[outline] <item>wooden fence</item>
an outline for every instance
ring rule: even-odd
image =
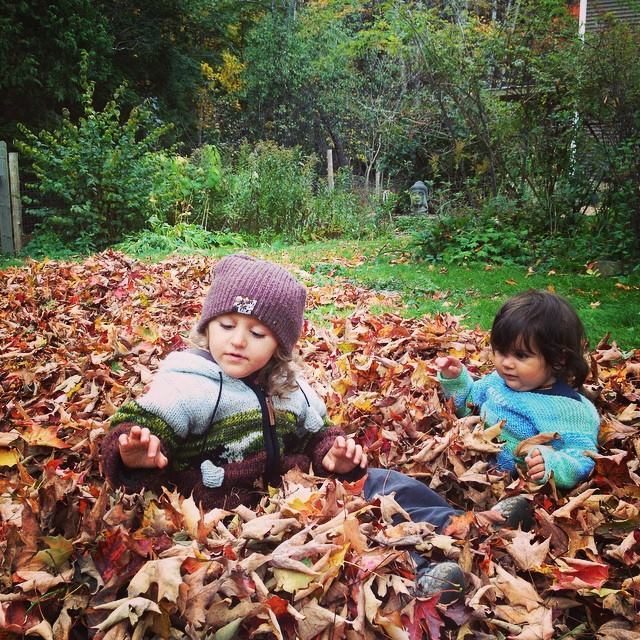
[[[19,253],[22,248],[22,218],[18,163],[18,153],[7,153],[7,143],[0,141],[0,249],[2,253],[12,255]]]

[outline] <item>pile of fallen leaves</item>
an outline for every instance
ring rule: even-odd
[[[0,344],[0,638],[216,638],[394,638],[513,638],[596,637],[603,640],[640,638],[637,596],[640,589],[640,476],[638,450],[640,352],[623,353],[605,338],[591,353],[592,371],[588,389],[603,417],[595,474],[569,494],[506,477],[490,467],[491,454],[499,449],[499,426],[458,419],[439,393],[432,363],[437,354],[452,353],[464,359],[475,374],[491,368],[485,332],[465,328],[454,315],[408,320],[394,314],[371,314],[371,305],[402,306],[399,298],[366,290],[337,279],[332,286],[312,286],[309,274],[297,272],[310,286],[309,306],[331,304],[349,312],[319,327],[307,324],[301,348],[306,374],[327,403],[333,420],[366,444],[372,465],[397,469],[421,479],[461,509],[454,536],[437,535],[428,524],[406,521],[394,526],[391,517],[403,511],[391,497],[370,503],[363,501],[360,484],[341,483],[294,471],[254,509],[201,511],[192,500],[173,493],[125,495],[106,486],[100,471],[98,450],[110,416],[122,402],[141,393],[163,356],[183,346],[207,287],[213,260],[199,257],[175,258],[151,266],[109,251],[80,263],[33,262],[1,273]],[[416,546],[426,557],[457,559],[469,578],[465,602],[447,607],[412,596],[413,570],[406,550]],[[533,496],[536,523],[529,533],[496,528],[483,512],[502,497],[525,492]]]

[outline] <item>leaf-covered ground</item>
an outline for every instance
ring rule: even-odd
[[[594,478],[568,494],[507,479],[487,464],[500,430],[457,420],[438,392],[431,363],[438,353],[457,353],[478,373],[490,368],[486,333],[466,328],[453,316],[408,320],[392,314],[374,315],[369,308],[402,303],[336,279],[332,286],[314,287],[310,274],[296,273],[310,285],[309,308],[329,304],[349,310],[347,316],[316,327],[307,323],[301,349],[307,374],[327,403],[333,419],[366,444],[372,465],[396,468],[424,480],[464,511],[455,537],[435,535],[427,525],[408,522],[393,527],[389,522],[397,507],[393,500],[366,504],[359,487],[291,471],[280,490],[264,496],[258,508],[202,513],[192,501],[171,493],[126,496],[107,487],[100,473],[98,449],[110,416],[125,399],[140,394],[164,354],[183,345],[209,281],[211,258],[175,258],[151,266],[109,251],[80,263],[32,263],[0,273],[3,296],[0,302],[0,638],[40,637],[45,638],[327,638],[596,638],[606,640],[639,638],[640,478],[638,451],[640,352],[622,354],[613,342],[594,348],[589,390],[604,418]],[[432,558],[455,558],[468,574],[469,586],[464,603],[447,608],[412,596],[412,569],[405,550],[413,543]],[[479,512],[503,497],[526,490],[534,496],[536,525],[530,532],[496,531]]]

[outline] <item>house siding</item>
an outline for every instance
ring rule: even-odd
[[[604,19],[606,14],[610,14],[618,20],[629,24],[640,25],[640,1],[636,0],[589,0],[587,4],[586,21],[586,32],[592,32],[597,31],[603,28],[606,23]]]

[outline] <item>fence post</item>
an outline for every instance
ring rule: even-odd
[[[381,198],[382,190],[382,173],[378,167],[376,167],[375,174],[375,195],[378,200]]]
[[[14,249],[15,253],[19,253],[22,249],[22,215],[20,191],[18,156],[18,152],[11,152],[8,155],[10,195],[11,203],[13,240]]]
[[[334,182],[333,161],[332,150],[330,147],[327,151],[327,182],[329,190],[334,190]]]
[[[10,191],[9,175],[7,151],[7,146],[5,142],[0,141],[0,250],[6,254],[13,254],[14,252]]]

